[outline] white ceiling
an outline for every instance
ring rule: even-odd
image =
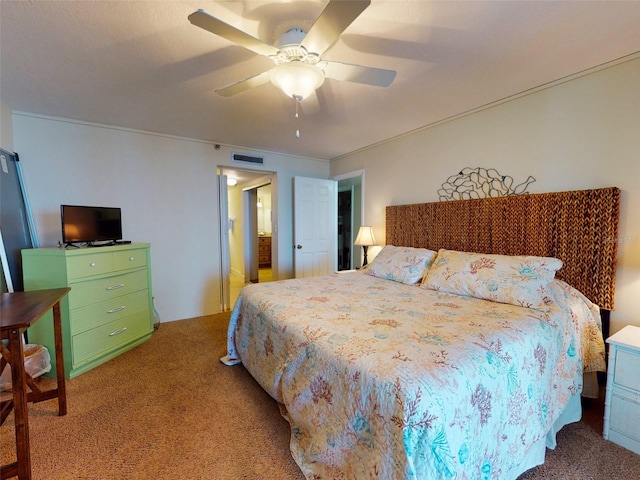
[[[391,86],[384,88],[327,79],[318,92],[320,112],[294,120],[294,102],[269,83],[227,99],[213,91],[271,68],[271,61],[190,24],[186,17],[199,8],[272,45],[282,31],[297,25],[308,29],[326,6],[327,0],[287,1],[186,1],[0,1],[0,92],[3,102],[15,110],[75,119],[316,158],[331,159],[452,116],[630,54],[640,51],[640,1],[401,1],[375,0],[346,30],[322,58],[398,71]],[[298,140],[294,134],[298,127],[302,134]]]

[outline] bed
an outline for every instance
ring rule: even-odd
[[[291,453],[307,479],[367,478],[404,479],[491,478],[512,479],[544,460],[545,448],[555,447],[555,434],[563,425],[580,419],[584,373],[605,370],[600,311],[613,309],[620,191],[615,188],[546,194],[386,207],[386,245],[368,269],[316,278],[291,280],[246,286],[241,292],[229,320],[227,363],[240,362],[277,402],[291,426]]]

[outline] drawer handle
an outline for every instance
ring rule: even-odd
[[[115,313],[123,310],[127,307],[124,305],[120,305],[122,306],[115,307],[107,311],[107,313]]]
[[[127,327],[123,327],[110,333],[109,336],[115,336],[125,332],[127,329]]]
[[[134,261],[134,257],[132,256],[130,256],[129,259],[130,261]]]
[[[96,263],[95,262],[91,262],[90,265],[90,267],[95,267],[96,265]]]
[[[121,288],[125,286],[124,282],[119,284],[115,284],[107,287],[106,290],[113,290]]]

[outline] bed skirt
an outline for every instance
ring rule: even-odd
[[[545,437],[541,438],[541,440],[529,450],[529,452],[522,462],[507,475],[504,478],[508,480],[516,480],[520,475],[528,470],[544,463],[547,448],[553,450],[557,446],[556,435],[565,425],[579,421],[582,416],[581,395],[574,395],[570,400],[566,408],[554,424]]]

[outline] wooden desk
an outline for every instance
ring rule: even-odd
[[[10,293],[2,293],[0,301],[0,314],[1,340],[8,340],[7,346],[1,342],[2,358],[9,363],[11,368],[13,399],[2,406],[2,419],[6,418],[11,408],[14,408],[16,451],[17,462],[0,466],[0,479],[7,479],[17,476],[21,480],[31,479],[31,470],[28,421],[28,402],[38,402],[58,397],[58,411],[60,416],[66,415],[66,397],[60,309],[60,300],[69,292],[69,288]],[[51,308],[53,309],[57,384],[55,389],[41,391],[25,371],[22,335],[27,328],[38,320]],[[29,385],[31,392],[26,391]]]

